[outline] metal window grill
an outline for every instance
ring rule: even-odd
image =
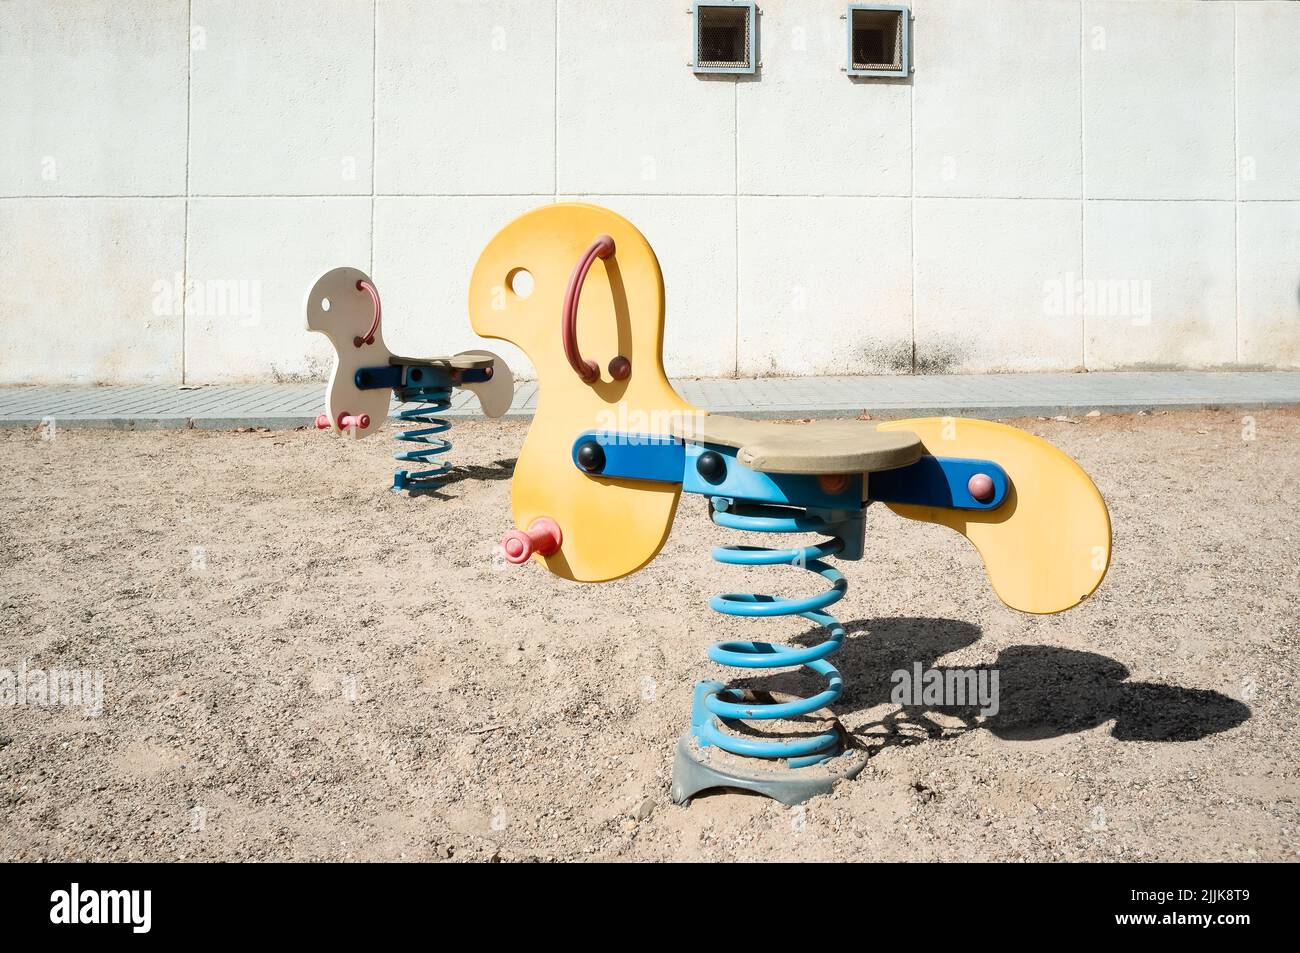
[[[755,71],[756,55],[756,6],[752,3],[730,3],[726,4],[696,4],[694,9],[695,17],[695,52],[694,71],[701,72],[751,73]]]
[[[908,36],[909,10],[905,7],[893,7],[850,5],[849,10],[849,63],[847,71],[850,75],[867,76],[906,76],[908,72]]]

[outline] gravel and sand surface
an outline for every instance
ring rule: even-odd
[[[716,591],[805,592],[809,577],[788,570],[724,568],[709,560],[709,546],[745,540],[708,522],[703,499],[685,497],[665,551],[644,571],[614,584],[582,587],[500,559],[494,543],[509,526],[509,478],[525,423],[457,422],[454,478],[439,495],[414,499],[390,493],[389,441],[351,442],[312,432],[103,432],[0,431],[0,669],[102,672],[103,709],[0,704],[0,859],[953,859],[1296,860],[1300,855],[1297,683],[1300,589],[1300,412],[1184,413],[1018,422],[1070,452],[1093,476],[1110,505],[1116,546],[1108,580],[1082,607],[1054,618],[1020,615],[996,601],[974,551],[959,535],[871,508],[865,559],[841,564],[851,588],[836,610],[850,634],[837,660],[848,685],[836,711],[871,756],[863,775],[798,809],[737,792],[702,796],[683,809],[668,800],[672,752],[687,719],[693,681],[724,674],[703,658],[714,638],[800,639],[802,622],[723,619],[705,605]],[[915,664],[997,669],[999,713],[891,705],[889,673]],[[800,682],[787,674],[762,683],[779,688]]]

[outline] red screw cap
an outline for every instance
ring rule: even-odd
[[[995,497],[995,487],[992,479],[989,475],[982,473],[975,473],[968,481],[968,491],[975,500],[981,503],[988,503]]]

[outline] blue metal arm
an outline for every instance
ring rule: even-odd
[[[687,443],[671,436],[592,430],[579,434],[570,450],[575,467],[592,476],[681,484],[683,491],[709,496],[819,509],[857,510],[870,501],[924,505],[980,511],[995,509],[1004,502],[1011,485],[1003,468],[989,460],[925,456],[908,466],[869,474],[846,474],[840,485],[813,475],[760,473],[739,464],[734,448],[702,443]],[[992,480],[994,495],[984,502],[974,498],[967,488],[971,476],[984,473]]]

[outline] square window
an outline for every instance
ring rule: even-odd
[[[848,20],[848,74],[854,76],[906,77],[909,71],[908,47],[909,43],[909,11],[908,7],[856,5],[849,5]]]
[[[698,4],[694,5],[694,44],[695,54],[693,68],[696,73],[755,73],[757,60],[757,42],[756,5],[752,3]]]

